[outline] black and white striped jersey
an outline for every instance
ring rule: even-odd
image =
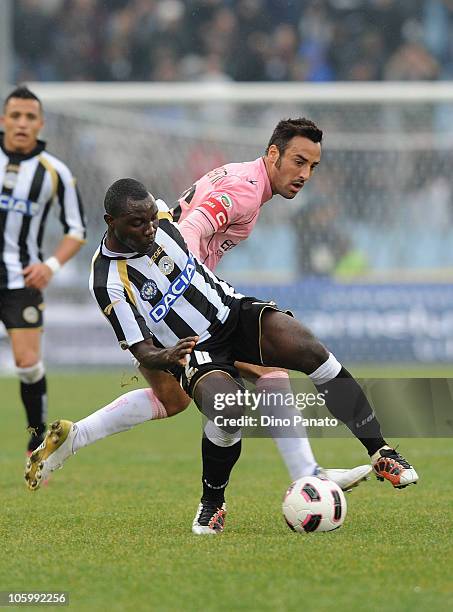
[[[18,154],[7,152],[3,145],[3,134],[0,135],[0,289],[16,289],[24,287],[23,268],[32,263],[36,263],[42,260],[41,248],[47,217],[52,204],[58,203],[60,207],[59,217],[65,234],[83,241],[85,237],[85,224],[81,200],[72,175],[67,166],[54,156],[45,151],[45,143],[40,141],[30,154]]]
[[[200,344],[221,331],[228,317],[233,304],[244,297],[226,282],[221,280],[191,254],[177,226],[172,222],[169,210],[163,201],[157,200],[159,211],[159,225],[151,253],[146,255],[113,253],[107,249],[103,240],[93,259],[90,280],[90,290],[98,305],[112,326],[123,350],[145,339],[152,338],[155,345],[159,347],[174,346],[180,338],[198,335]]]

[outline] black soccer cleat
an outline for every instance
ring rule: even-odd
[[[198,507],[198,509],[192,525],[192,533],[199,535],[220,534],[224,530],[226,511],[226,506],[225,501],[221,504],[202,499]]]

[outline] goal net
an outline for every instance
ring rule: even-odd
[[[444,340],[451,332],[453,345],[453,324],[446,311],[437,312],[443,332],[442,349],[413,340],[416,326],[430,334],[435,323],[426,303],[453,271],[453,181],[453,86],[446,84],[331,84],[315,85],[177,84],[81,84],[61,85],[30,84],[43,100],[47,120],[45,132],[49,150],[64,160],[76,175],[88,218],[88,245],[58,276],[48,294],[50,327],[59,321],[71,346],[85,344],[73,359],[88,362],[103,361],[102,342],[112,345],[111,331],[93,311],[86,287],[90,259],[104,232],[103,199],[107,187],[119,177],[132,176],[142,181],[153,193],[171,203],[203,173],[230,161],[250,160],[262,155],[275,124],[282,118],[305,116],[315,121],[324,132],[322,162],[311,181],[293,201],[276,197],[263,207],[261,218],[251,237],[226,255],[217,273],[225,279],[261,297],[270,297],[293,309],[351,360],[397,359],[407,361],[453,360],[453,348],[447,348]],[[71,319],[101,330],[96,344],[89,328],[84,339],[79,324],[74,324],[71,337]],[[47,234],[48,243],[54,243],[62,233],[55,218]],[[60,342],[52,342],[50,354],[60,351],[59,360],[66,360]],[[409,320],[400,321],[415,304],[421,307]],[[386,337],[392,311],[394,337]],[[364,342],[353,348],[354,334]],[[450,296],[442,293],[444,303]]]

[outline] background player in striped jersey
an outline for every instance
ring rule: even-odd
[[[304,326],[272,303],[241,295],[197,260],[189,250],[181,233],[171,221],[165,203],[155,200],[142,184],[132,179],[119,179],[108,189],[105,200],[107,233],[94,257],[90,285],[93,296],[113,328],[121,347],[129,350],[146,369],[171,372],[207,418],[202,444],[203,470],[203,493],[192,528],[195,534],[215,534],[223,531],[226,510],[224,496],[231,472],[241,452],[240,428],[232,421],[243,414],[244,404],[225,404],[223,412],[225,425],[214,425],[216,398],[220,394],[237,397],[242,388],[235,363],[240,362],[289,368],[307,374],[322,394],[331,413],[345,424],[368,451],[377,475],[381,480],[387,479],[398,489],[418,481],[418,476],[413,467],[383,439],[377,419],[364,393],[351,375]],[[140,389],[128,393],[76,424],[66,421],[55,422],[40,448],[34,451],[26,467],[25,478],[30,489],[35,490],[46,475],[60,466],[73,452],[108,434],[124,430],[139,422],[170,415],[153,389]]]
[[[0,318],[8,332],[20,383],[21,396],[27,416],[28,425],[33,431],[28,444],[28,452],[41,445],[46,427],[46,381],[44,365],[41,359],[41,335],[44,303],[41,291],[46,287],[60,267],[78,252],[85,239],[85,226],[81,202],[72,174],[65,164],[45,150],[46,144],[37,138],[44,124],[43,109],[40,101],[27,87],[18,87],[8,95],[5,101],[1,122],[4,130],[0,138]],[[59,217],[63,227],[64,235],[51,257],[43,261],[41,249],[47,216],[53,203],[58,203],[60,207]]]

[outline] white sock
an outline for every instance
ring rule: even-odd
[[[221,429],[212,421],[208,420],[204,428],[204,431],[207,438],[214,444],[221,447],[228,447],[232,446],[238,442],[241,438],[241,429],[231,433],[226,432]]]
[[[329,353],[328,359],[319,367],[313,372],[309,376],[312,381],[314,385],[322,385],[334,379],[339,373],[342,367],[333,354]]]
[[[288,437],[282,437],[282,429],[278,427],[269,427],[270,432],[286,465],[292,481],[305,476],[310,476],[314,474],[317,467],[317,463],[314,457],[305,427],[301,424],[297,426],[292,425],[286,427],[284,432]],[[281,371],[276,371],[264,375],[259,378],[256,384],[257,393],[263,392],[270,393],[279,393],[284,398],[289,398],[293,395],[288,373]],[[293,406],[288,406],[288,401],[280,406],[277,402],[269,406],[263,402],[260,408],[261,414],[277,417],[289,412],[293,414],[297,411]]]
[[[158,399],[151,388],[133,390],[119,397],[112,402],[83,419],[75,423],[77,427],[77,432],[73,444],[73,453],[81,448],[113,434],[128,430],[137,425],[146,421],[165,418],[168,416],[163,405]]]

